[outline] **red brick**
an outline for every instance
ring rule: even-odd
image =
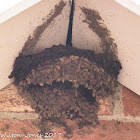
[[[0,132],[1,134],[5,134],[7,131],[7,134],[11,133],[12,135],[12,133],[17,134],[24,134],[28,132],[28,133],[37,134],[39,132],[39,128],[38,128],[34,125],[33,124],[31,120],[21,120],[23,121],[19,120],[0,120]],[[36,138],[34,137],[31,138],[22,136],[23,137],[1,137],[1,136],[0,134],[0,139],[3,140],[25,140],[23,139],[27,140],[31,140]]]
[[[92,129],[92,131],[87,134],[83,135],[78,135],[76,131],[74,132],[73,137],[68,140],[140,140],[140,123],[126,123],[114,121],[100,121],[98,126],[96,128]],[[55,140],[67,140],[67,139],[61,136],[59,139],[59,137],[52,139]],[[63,129],[57,129],[57,132],[61,132],[63,136]],[[89,131],[88,129],[87,132]]]
[[[27,111],[30,112],[34,112],[34,111],[31,107],[31,106],[26,103],[25,99],[21,97],[18,93],[18,91],[16,87],[12,84],[8,86],[0,91],[0,111],[13,112],[23,112]],[[110,97],[107,98],[99,99],[100,106],[99,107],[98,115],[112,115],[112,98]]]
[[[124,113],[127,117],[127,115],[134,116],[140,116],[140,96],[128,89],[129,88],[123,87],[122,89],[123,99],[122,97],[124,109]]]
[[[78,131],[79,131],[78,129],[74,130],[73,137],[68,140],[140,140],[140,132],[139,134],[140,127],[140,123],[134,123],[132,122],[128,123],[128,122],[126,123],[114,121],[100,121],[98,126],[97,127],[89,129],[85,128],[84,129],[85,134],[83,135],[79,135]],[[23,134],[27,132],[34,134],[35,134],[39,133],[39,129],[35,126],[33,125],[31,120],[26,120],[22,121],[16,120],[0,120],[0,133],[9,132],[19,134]],[[66,140],[68,139],[63,137],[63,136],[65,133],[63,128],[59,128],[52,130],[57,133],[62,133],[60,137],[58,136],[54,138],[51,138],[51,140]],[[14,138],[0,138],[0,139],[5,140],[35,140],[33,139],[39,140],[39,138],[37,138],[31,137],[33,138],[22,137],[22,139]],[[73,124],[72,122],[71,124]]]
[[[99,105],[100,103],[99,108],[98,115],[112,115],[113,114],[113,110],[112,97],[104,97],[106,98],[99,99]]]
[[[15,112],[23,112],[27,111],[30,112],[34,112],[34,110],[26,103],[25,99],[22,98],[18,93],[18,91],[16,87],[12,84],[8,86],[1,90],[0,91],[0,111],[4,111]]]

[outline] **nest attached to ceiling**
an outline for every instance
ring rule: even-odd
[[[19,55],[16,59],[13,70],[9,78],[15,77],[15,83],[18,87],[21,95],[25,97],[30,96],[31,105],[40,116],[41,120],[41,132],[44,133],[51,127],[47,125],[50,121],[52,127],[56,124],[60,126],[64,126],[68,137],[72,137],[72,128],[67,124],[66,120],[68,119],[75,120],[80,130],[84,126],[96,126],[98,123],[97,115],[98,107],[98,98],[111,95],[114,93],[116,85],[117,79],[121,65],[114,55],[108,55],[105,53],[99,54],[95,54],[94,51],[89,50],[77,49],[77,48],[60,45],[48,48],[39,53],[30,55]]]

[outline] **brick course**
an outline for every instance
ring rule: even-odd
[[[77,130],[74,131],[74,136],[68,140],[129,140],[139,140],[140,138],[140,131],[139,133],[140,127],[140,96],[137,95],[133,92],[125,87],[122,86],[122,90],[118,91],[123,93],[119,95],[116,91],[116,97],[119,96],[117,99],[112,97],[104,98],[99,100],[100,104],[98,114],[100,116],[104,119],[99,120],[99,125],[91,131],[90,129],[84,128],[84,130],[82,133],[88,132],[83,136],[84,135],[77,135],[81,133],[81,132]],[[40,129],[31,122],[36,121],[32,119],[38,118],[34,115],[34,111],[28,103],[19,95],[17,90],[15,86],[12,84],[5,88],[0,91],[0,132],[1,134],[5,132],[18,133],[23,133],[27,132],[32,133],[38,133]],[[121,102],[122,99],[122,103],[123,111],[121,114],[115,113],[114,112],[115,107],[113,103],[115,103],[114,100],[117,100],[117,102]],[[40,138],[31,138],[27,137],[15,138],[9,138],[11,137],[5,138],[3,136],[2,140],[31,140],[33,139],[40,140]],[[59,137],[51,138],[51,140],[66,140],[66,138],[62,137],[64,133],[63,128],[58,128],[54,129],[56,133],[61,131],[62,135]],[[3,116],[1,115],[5,113],[13,113],[14,117],[15,118]],[[14,113],[18,113],[19,117],[16,118],[16,114],[14,114]],[[33,116],[27,114],[33,113]],[[125,117],[127,117],[126,120],[128,121],[125,121]],[[118,110],[117,110],[117,112],[122,112]],[[24,113],[24,117],[20,117],[23,115]],[[138,119],[133,119],[134,117]],[[9,118],[11,119],[6,119]],[[123,118],[122,120],[120,119]]]

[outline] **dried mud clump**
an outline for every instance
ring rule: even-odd
[[[72,129],[67,123],[66,119],[75,120],[79,129],[83,128],[85,126],[96,126],[98,123],[97,115],[98,107],[98,102],[97,98],[111,95],[114,93],[116,85],[117,77],[121,68],[120,62],[115,58],[110,57],[104,53],[100,54],[95,54],[95,52],[90,50],[85,50],[79,49],[72,47],[60,45],[48,48],[37,54],[27,55],[19,55],[16,59],[13,70],[9,78],[15,77],[15,84],[18,86],[20,94],[25,97],[30,97],[31,105],[40,116],[41,122],[41,132],[44,133],[51,130],[49,129],[51,128],[48,124],[60,126],[64,126],[67,133],[67,137],[72,137]]]
[[[41,126],[41,131],[42,133],[49,132],[51,131],[51,127],[56,126],[65,128],[66,134],[65,136],[70,137],[72,136],[72,130],[71,126],[68,125],[66,120],[75,120],[79,128],[80,129],[86,125],[95,126],[96,126],[98,122],[96,114],[98,105],[95,98],[93,97],[92,96],[92,91],[87,89],[82,86],[80,86],[76,91],[71,82],[63,82],[65,83],[60,82],[58,83],[54,82],[53,85],[45,85],[42,87],[38,85],[39,86],[30,86],[25,94],[25,92],[24,91],[24,96],[29,96],[26,94],[29,94],[32,99],[31,105],[40,116],[42,127]],[[51,126],[48,125],[52,124],[51,125]]]

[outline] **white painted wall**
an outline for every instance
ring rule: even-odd
[[[119,82],[133,91],[140,95],[140,85],[139,87],[140,79],[140,61],[139,63],[140,57],[140,16],[139,16],[125,8],[121,5],[114,1],[110,0],[87,0],[83,1],[79,0],[76,0],[77,6],[78,7],[86,7],[92,9],[97,9],[100,14],[102,18],[104,23],[111,32],[112,39],[113,37],[118,46],[118,55],[123,67],[119,76]],[[80,32],[78,33],[76,32],[80,29],[82,30],[81,28],[85,23],[78,22],[84,19],[82,18],[84,17],[77,17],[79,16],[75,17],[76,23],[73,28],[74,28],[74,33],[73,33],[75,37],[74,42],[75,43],[80,46],[80,44],[85,43],[84,37],[82,41]],[[90,44],[88,47],[88,43],[89,45],[91,41],[91,34],[89,29],[87,29],[86,36],[86,44],[87,49],[89,47],[90,49]],[[80,42],[76,42],[75,40],[80,40]],[[76,11],[74,12],[78,12],[80,11]],[[77,25],[79,25],[79,26],[75,26]]]
[[[39,0],[0,0],[0,23],[1,23],[7,20],[23,11],[37,3],[41,1]]]
[[[0,0],[0,13],[1,13],[7,10],[16,5],[22,1],[24,0],[11,0],[13,1],[9,0]]]
[[[127,8],[136,14],[140,16],[140,0],[114,0],[117,2],[126,8]]]
[[[140,17],[127,9],[122,6],[113,0],[75,0],[80,6],[84,6],[93,9],[91,8],[97,9],[104,20],[104,22],[110,31],[112,36],[115,40],[118,46],[119,57],[121,61],[123,68],[119,76],[119,82],[129,88],[133,91],[140,95],[140,85],[139,87],[140,79],[140,62],[139,64],[140,57],[139,52],[140,54]],[[43,22],[42,18],[46,17],[54,7],[60,0],[44,0],[23,12],[4,22],[0,24],[0,88],[1,88],[9,84],[11,81],[7,78],[11,71],[15,59],[22,48],[29,35],[33,33],[34,29]],[[83,26],[77,14],[78,21],[79,20],[76,24],[77,25],[73,33],[79,31],[77,30],[82,30],[82,33],[76,36],[73,41],[75,40],[79,46],[83,44],[90,44],[94,41],[92,37],[92,32],[87,29],[87,25]],[[68,11],[65,11],[58,20],[65,25],[63,29],[63,25],[59,25],[56,31],[60,31],[58,42],[53,38],[56,44],[59,42],[63,44],[66,37],[67,29]],[[51,38],[53,37],[53,33],[51,33],[49,40],[52,45]],[[85,35],[86,40],[80,38],[82,34]],[[36,44],[39,46],[45,44],[41,40],[40,44]],[[47,33],[51,32],[51,31],[55,29],[51,27]],[[53,26],[57,27],[58,23]],[[97,40],[97,45],[100,40]],[[137,11],[140,12],[139,8]],[[1,14],[0,17],[1,20]],[[124,1],[126,0],[121,0]]]
[[[25,42],[26,42],[29,35],[32,35],[37,26],[41,25],[41,24],[45,21],[41,19],[47,19],[49,14],[54,9],[55,5],[59,3],[62,0],[42,0],[42,1],[26,10],[0,24],[0,89],[4,87],[12,82],[12,80],[8,79],[8,77],[12,70],[15,59],[16,58],[23,47]],[[56,18],[53,22],[45,31],[46,31],[48,36],[45,37],[44,36],[40,37],[46,39],[42,42],[41,40],[38,44],[38,45],[42,45],[45,41],[47,47],[54,45],[63,44],[65,45],[66,41],[66,37],[68,28],[70,9],[69,0],[64,0],[67,4],[63,11],[61,15]],[[54,40],[56,39],[57,41]]]
[[[140,5],[140,0],[130,0],[132,1],[138,5]]]

